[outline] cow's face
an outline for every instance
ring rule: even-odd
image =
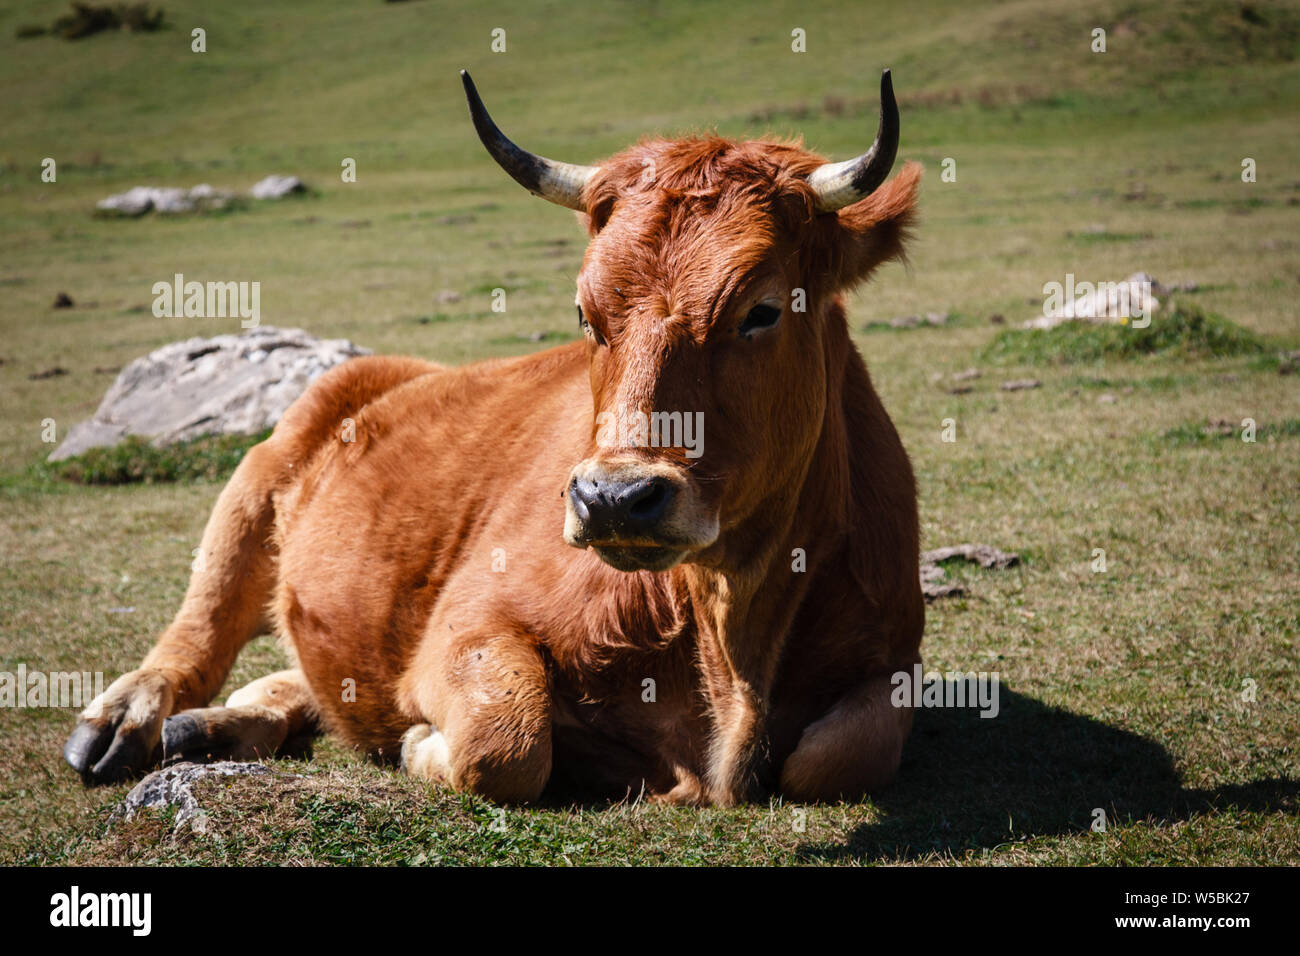
[[[725,534],[768,510],[783,510],[773,498],[797,486],[821,435],[828,397],[828,336],[843,332],[842,320],[828,309],[838,291],[898,248],[898,216],[882,227],[878,205],[864,210],[871,224],[865,228],[852,214],[818,213],[806,176],[821,160],[790,145],[705,140],[647,143],[608,162],[587,188],[589,245],[577,285],[577,311],[589,358],[593,413],[590,452],[570,473],[566,493],[565,541],[577,547],[590,547],[615,568],[660,570],[704,554]],[[889,188],[876,193],[878,201],[894,194]]]
[[[842,313],[831,307],[839,290],[864,278],[877,263],[900,254],[902,233],[912,208],[919,170],[911,167],[886,187],[877,189],[894,157],[891,145],[882,171],[876,144],[864,160],[832,166],[795,145],[733,142],[715,138],[646,142],[596,167],[569,167],[523,153],[499,135],[467,80],[472,114],[484,142],[506,169],[531,190],[580,211],[592,237],[577,281],[576,313],[586,341],[592,399],[590,440],[586,456],[574,465],[566,483],[564,537],[571,546],[591,549],[619,570],[664,570],[686,560],[710,561],[725,550],[728,535],[756,518],[785,511],[820,439],[830,391],[838,386],[831,345],[847,337]]]

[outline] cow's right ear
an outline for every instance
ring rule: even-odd
[[[600,168],[587,187],[584,195],[586,202],[585,209],[578,213],[578,219],[590,238],[594,238],[605,226],[611,215],[619,194],[616,182],[616,171],[606,168]]]
[[[867,279],[877,266],[885,262],[904,259],[906,243],[915,220],[917,199],[922,168],[918,162],[908,162],[894,179],[883,184],[864,200],[841,209],[837,214],[840,273],[837,284],[841,288],[851,287]]]

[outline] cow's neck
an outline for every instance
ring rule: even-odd
[[[829,556],[828,551],[842,534],[853,503],[849,483],[844,389],[846,376],[865,373],[860,364],[848,361],[851,345],[842,312],[837,307],[826,350],[827,405],[821,434],[805,468],[771,491],[753,516],[729,532],[718,560],[682,567],[683,580],[689,592],[704,671],[705,688],[715,717],[708,775],[713,799],[723,804],[742,799],[752,784],[753,771],[758,763],[769,697],[790,626]]]

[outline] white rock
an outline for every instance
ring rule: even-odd
[[[1047,329],[1075,319],[1096,323],[1120,323],[1142,315],[1151,316],[1160,306],[1160,300],[1155,297],[1183,287],[1167,288],[1144,272],[1137,272],[1118,282],[1089,282],[1094,290],[1088,294],[1067,296],[1060,307],[1024,323],[1025,328]],[[1082,280],[1074,279],[1076,289]]]
[[[125,216],[140,216],[152,210],[161,213],[189,213],[201,208],[218,208],[224,205],[231,196],[230,192],[218,190],[208,184],[200,184],[188,190],[176,187],[137,186],[124,193],[111,196],[97,203],[97,209]]]
[[[305,187],[301,180],[293,176],[270,175],[254,185],[249,192],[252,198],[261,200],[278,199],[296,192],[304,191]]]
[[[371,353],[347,340],[321,340],[301,330],[263,326],[242,333],[174,342],[126,365],[106,394],[92,419],[74,426],[48,460],[57,461],[81,454],[93,447],[113,446],[131,434],[146,437],[158,446],[211,434],[254,434],[274,425],[297,397],[323,372],[353,357]]]
[[[148,212],[153,208],[153,187],[134,187],[126,192],[111,196],[98,202],[96,207],[101,210],[117,213],[125,216],[138,216]]]
[[[178,188],[157,188],[152,190],[153,194],[152,198],[154,210],[161,213],[182,213],[194,211],[197,207],[196,202],[190,198],[186,190]]]

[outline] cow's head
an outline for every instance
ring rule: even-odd
[[[898,143],[898,113],[888,71],[882,76],[880,125],[872,148],[854,160],[832,164],[792,143],[730,141],[715,137],[645,141],[598,166],[577,166],[544,159],[518,148],[492,123],[467,73],[462,75],[476,131],[495,160],[529,191],[580,213],[591,237],[577,284],[577,319],[586,338],[593,403],[588,455],[572,468],[566,490],[565,541],[578,548],[592,547],[605,562],[621,570],[664,570],[686,559],[707,562],[720,554],[728,533],[769,509],[790,509],[795,502],[773,499],[798,487],[817,446],[835,379],[830,358],[848,337],[837,296],[887,259],[899,257],[914,203],[920,168],[912,165],[886,186]]]

